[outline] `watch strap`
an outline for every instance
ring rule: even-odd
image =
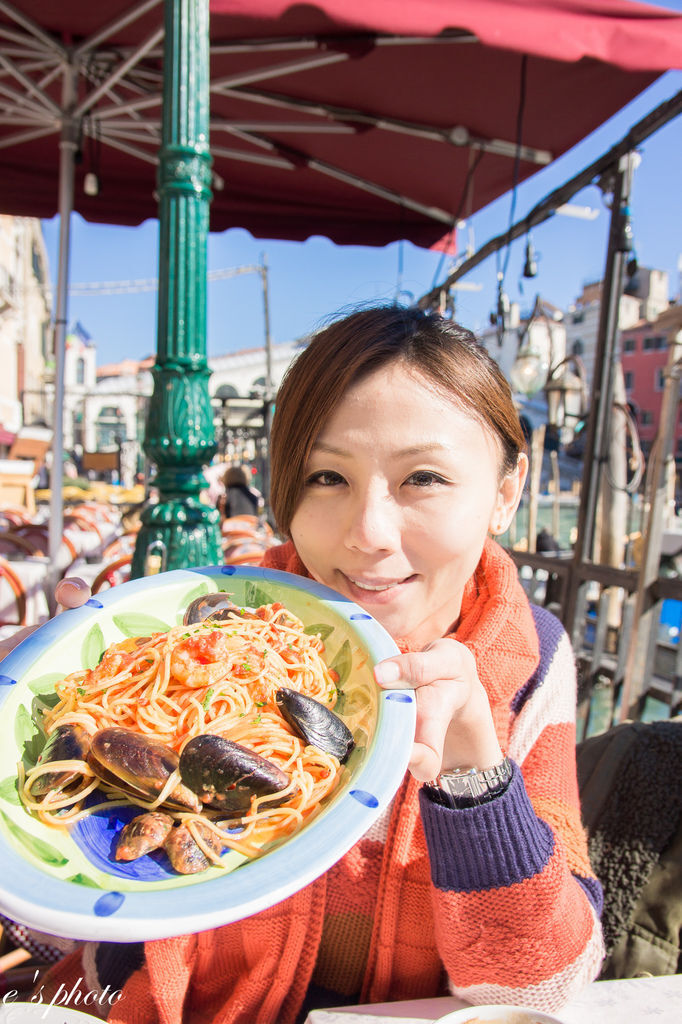
[[[434,783],[428,784],[429,793],[434,802],[454,808],[462,808],[474,806],[490,801],[505,791],[512,777],[512,764],[506,756],[500,764],[484,769],[447,769],[442,771]]]

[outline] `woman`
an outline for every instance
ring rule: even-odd
[[[598,974],[602,953],[599,886],[590,868],[579,810],[575,763],[575,673],[569,640],[559,623],[545,610],[529,607],[512,562],[490,536],[506,531],[518,506],[527,471],[524,439],[506,380],[469,332],[435,315],[392,307],[360,311],[323,329],[292,365],[279,391],[272,435],[272,507],[286,544],[268,551],[263,564],[314,578],[336,589],[369,611],[394,637],[402,653],[376,666],[376,681],[383,687],[410,686],[416,690],[417,730],[408,773],[388,812],[337,865],[299,893],[264,913],[209,932],[135,946],[88,948],[62,962],[51,984],[84,978],[84,988],[110,983],[124,990],[108,1017],[115,1022],[203,1021],[224,1024],[294,1024],[313,1007],[433,996],[451,991],[472,1002],[512,1002],[556,1008]]]
[[[240,515],[249,515],[258,516],[262,500],[259,492],[249,484],[247,469],[241,465],[236,465],[228,468],[223,477],[224,493],[217,499],[217,507],[220,512],[222,519]]]

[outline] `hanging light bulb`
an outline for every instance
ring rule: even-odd
[[[537,276],[538,270],[534,247],[530,235],[528,235],[526,244],[525,255],[525,262],[523,272],[523,278],[533,278]]]
[[[90,171],[86,173],[83,183],[83,188],[86,195],[91,196],[98,196],[100,186],[98,177],[95,172]]]
[[[518,353],[515,361],[510,370],[509,375],[513,390],[530,397],[534,395],[543,388],[547,380],[550,366],[548,357],[536,347],[527,338]]]

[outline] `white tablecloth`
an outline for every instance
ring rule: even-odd
[[[651,978],[596,982],[586,988],[583,993],[553,1014],[565,1024],[627,1024],[650,1019],[658,1024],[680,1024],[682,1020],[682,975]],[[396,1019],[402,1024],[430,1024],[454,1010],[468,1005],[455,997],[446,997],[312,1011],[308,1016],[305,1024],[385,1024]]]

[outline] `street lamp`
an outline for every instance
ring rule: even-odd
[[[566,357],[551,368],[545,386],[548,410],[548,424],[558,430],[564,427],[574,428],[580,420],[584,419],[587,411],[587,383],[584,365],[579,356],[573,354]],[[575,367],[575,372],[570,372],[569,365]],[[572,420],[572,424],[567,423]]]

